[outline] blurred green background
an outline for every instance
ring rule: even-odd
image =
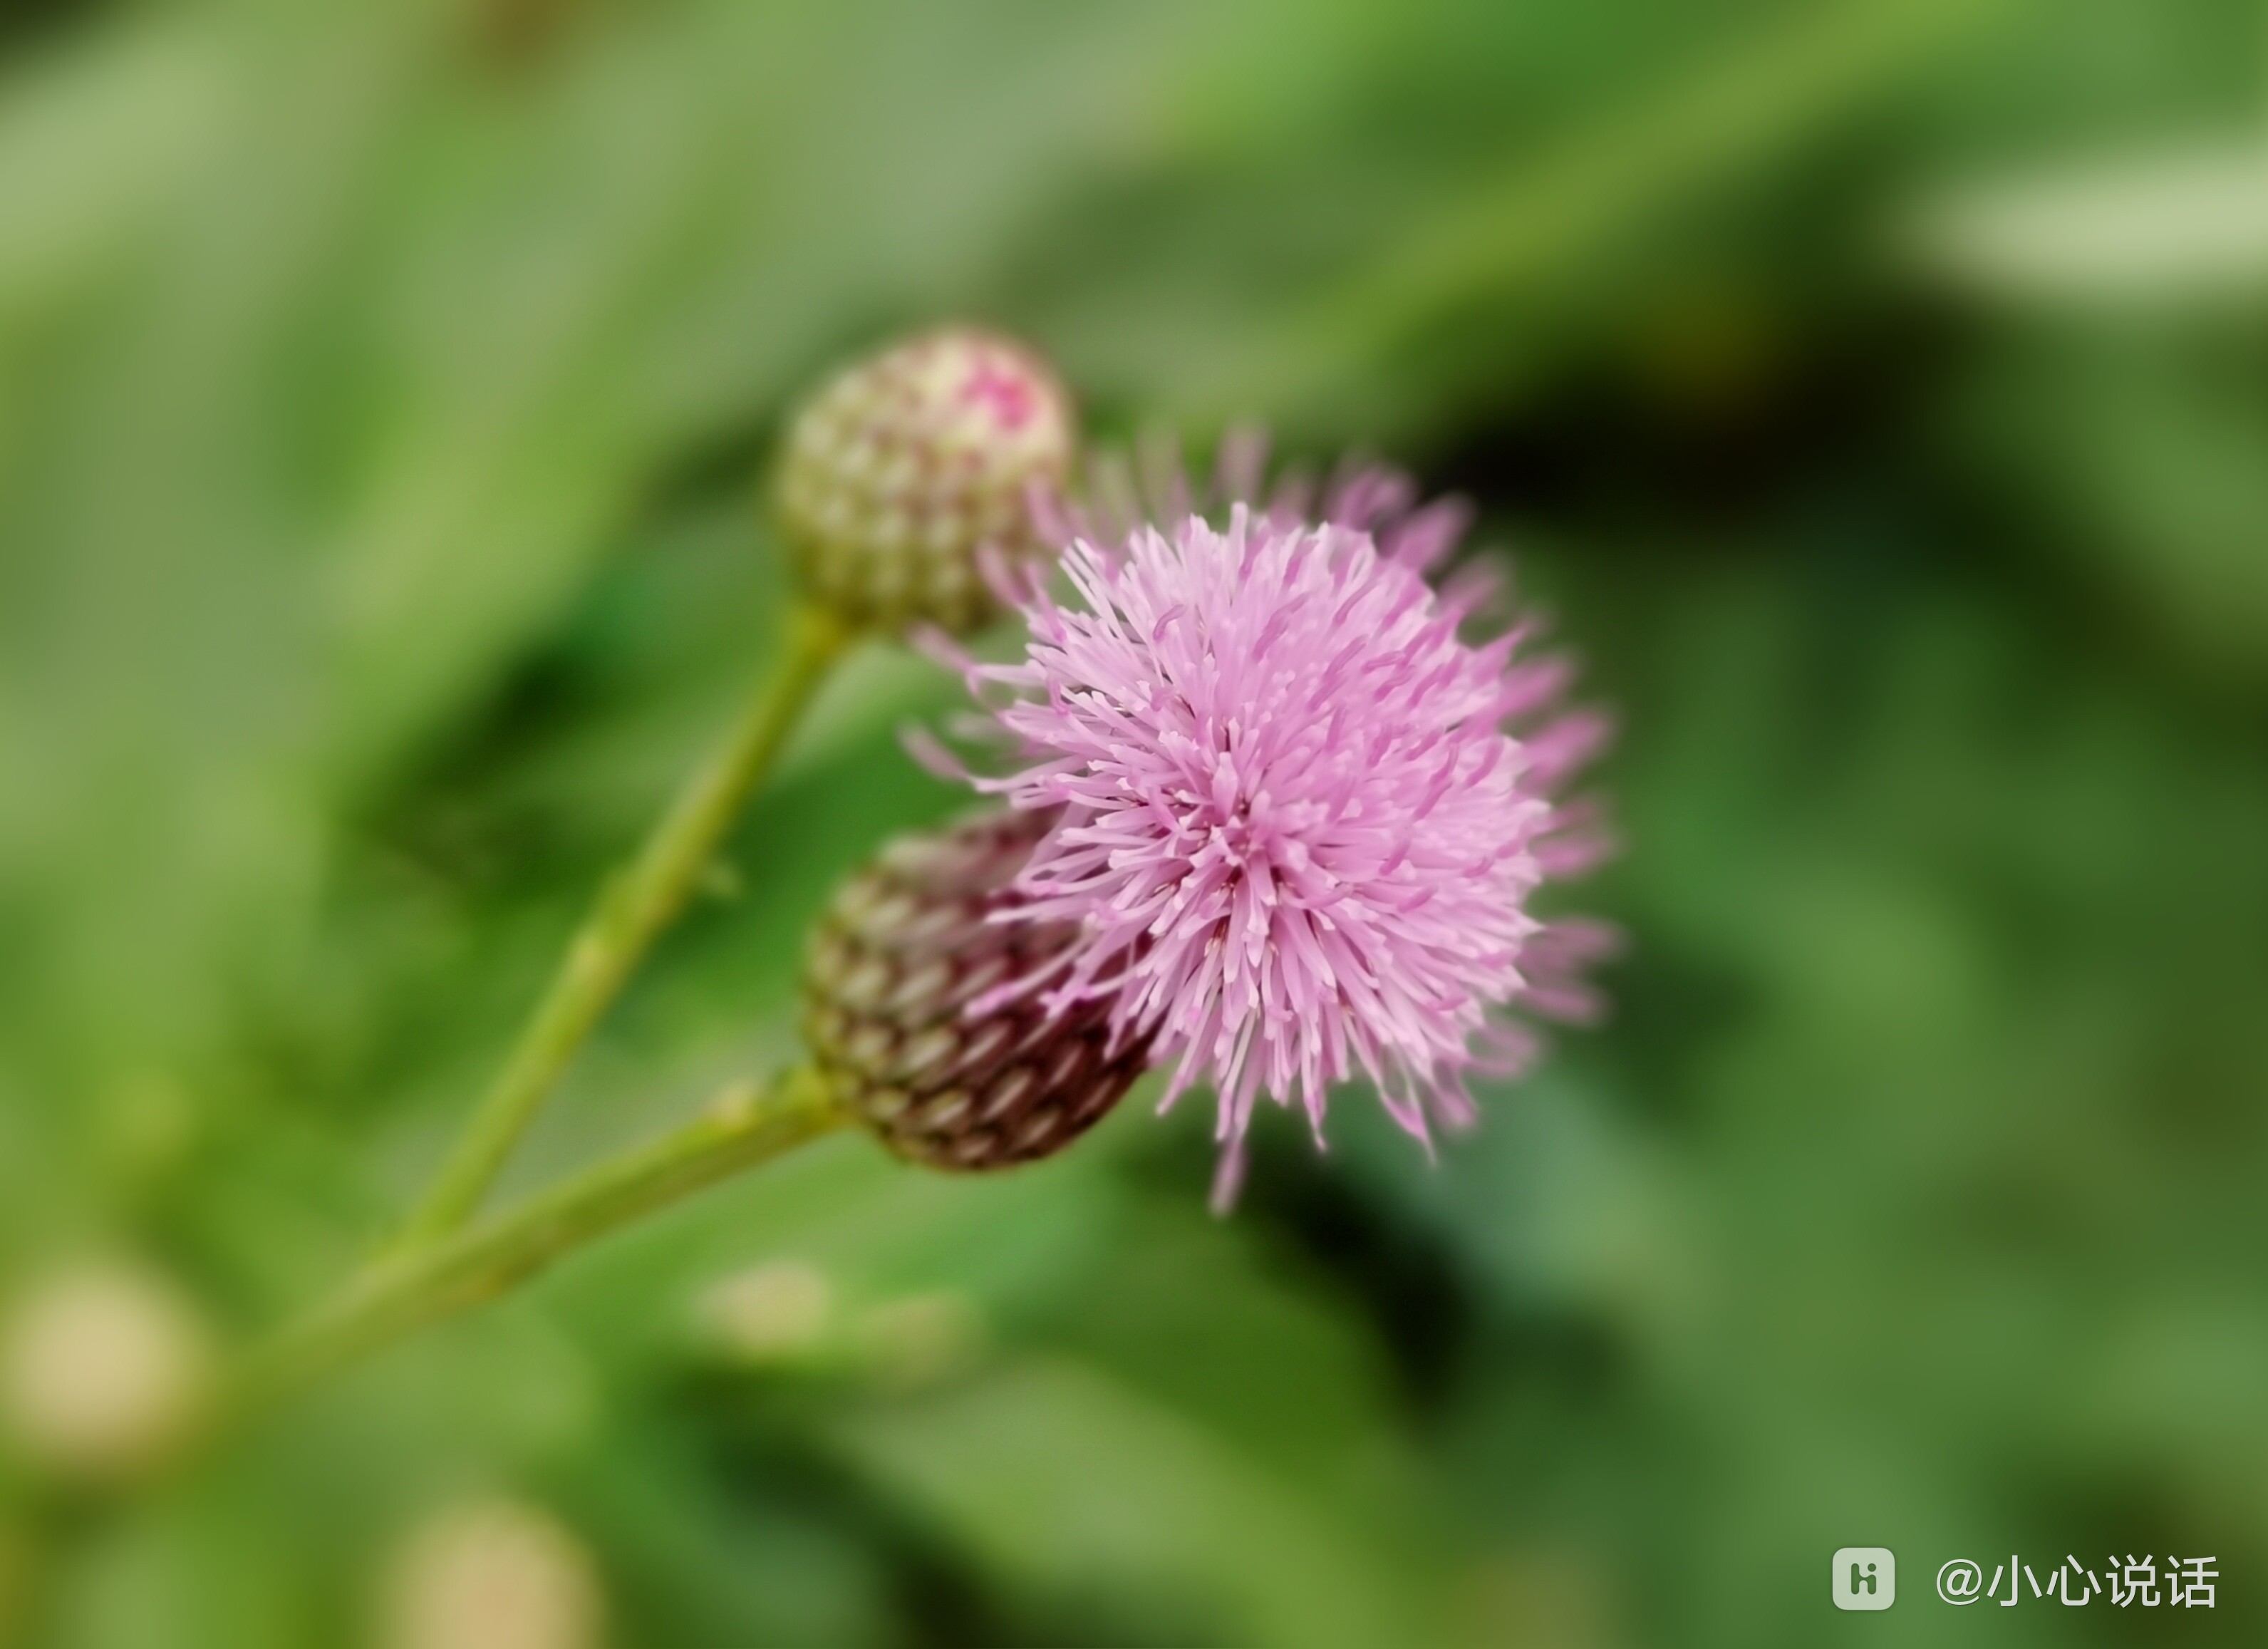
[[[1104,436],[1260,416],[1298,453],[1363,444],[1469,495],[1626,727],[1606,771],[1629,851],[1571,902],[1629,930],[1609,1027],[1572,1036],[1433,1167],[1350,1094],[1326,1159],[1270,1113],[1241,1210],[1209,1218],[1207,1116],[1130,1105],[1079,1150],[998,1181],[946,1181],[840,1137],[688,1206],[362,1370],[151,1505],[77,1527],[44,1554],[0,1520],[0,1637],[91,1648],[364,1645],[434,1520],[501,1502],[529,1525],[484,1635],[384,1639],[520,1649],[613,1645],[1801,1645],[2258,1643],[2268,1630],[2268,10],[2255,0],[1475,0],[733,4],[716,0],[478,0],[182,6],[47,0],[0,12],[0,1290],[98,1248],[143,1253],[231,1332],[273,1322],[333,1283],[387,1227],[497,1058],[586,898],[766,663],[783,577],[753,499],[784,404],[843,354],[942,316],[983,318],[1052,351]],[[834,878],[888,835],[963,805],[899,754],[896,729],[956,701],[934,669],[876,647],[839,681],[732,847],[737,872],[666,941],[513,1170],[519,1188],[681,1115],[723,1078],[788,1056],[799,931]],[[2219,1558],[2214,1610],[1940,1604],[1939,1564],[2141,1552]],[[1824,1582],[1835,1547],[1897,1550],[1896,1609],[1838,1615]]]

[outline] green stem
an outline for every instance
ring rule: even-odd
[[[398,1255],[362,1275],[334,1301],[254,1352],[232,1380],[217,1410],[217,1424],[224,1429],[379,1347],[504,1293],[563,1255],[654,1211],[840,1126],[848,1119],[815,1071],[804,1065],[765,1086],[742,1084],[722,1095],[701,1117],[658,1140],[591,1168],[500,1216],[423,1249]]]
[[[401,1237],[397,1252],[416,1252],[460,1227],[475,1211],[575,1054],[661,931],[681,913],[714,853],[826,672],[851,638],[842,622],[815,607],[802,607],[794,613],[784,656],[747,704],[724,747],[681,791],[633,862],[612,879],[570,946],[542,1001]]]
[[[28,1621],[35,1610],[33,1595],[40,1582],[43,1554],[40,1532],[27,1522],[0,1516],[0,1649],[29,1642]]]

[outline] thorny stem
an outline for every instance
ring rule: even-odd
[[[772,762],[801,710],[852,637],[841,622],[815,607],[801,606],[793,613],[784,654],[747,703],[723,747],[695,776],[657,825],[636,859],[610,880],[569,948],[507,1063],[482,1101],[396,1244],[395,1255],[422,1252],[459,1228],[474,1213],[575,1054],[662,931],[681,912],[719,843]]]
[[[226,1386],[209,1430],[224,1430],[342,1366],[423,1326],[486,1302],[520,1284],[555,1260],[648,1214],[843,1125],[848,1119],[817,1072],[806,1064],[764,1086],[744,1084],[727,1090],[697,1119],[650,1144],[590,1168],[504,1213],[419,1250],[398,1254],[361,1275],[335,1299],[253,1351]]]

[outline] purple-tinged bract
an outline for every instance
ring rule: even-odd
[[[778,490],[780,521],[807,596],[853,625],[890,629],[921,622],[958,633],[983,622],[993,610],[977,563],[982,550],[1017,556],[1034,548],[1029,495],[1060,483],[1076,445],[1076,422],[1070,397],[1043,358],[1027,346],[983,330],[954,326],[921,335],[856,363],[827,382],[789,423]]]
[[[1102,1118],[1148,1067],[1148,1039],[1115,1037],[1106,1005],[1091,1001],[1050,1014],[1017,981],[1046,976],[1079,932],[1062,924],[1001,923],[992,918],[1019,904],[1012,881],[1054,819],[998,807],[941,830],[899,838],[841,886],[814,930],[805,971],[806,1033],[815,1063],[839,1101],[901,1155],[942,1168],[985,1171],[1038,1159],[1062,1150]]]
[[[1341,489],[1324,520],[1236,505],[1222,526],[1197,515],[1070,545],[1063,562],[1075,600],[1061,604],[1035,579],[1020,600],[1031,637],[1021,664],[968,666],[972,688],[1010,692],[995,713],[1032,763],[1008,777],[977,781],[1021,809],[1064,811],[1020,874],[1015,920],[1078,924],[1083,935],[1044,990],[1056,1011],[1105,1000],[1121,1037],[1153,1037],[1159,1057],[1177,1062],[1165,1100],[1200,1079],[1216,1086],[1226,1195],[1257,1096],[1300,1103],[1320,1135],[1329,1083],[1367,1075],[1400,1125],[1424,1139],[1429,1114],[1454,1123],[1470,1118],[1464,1074],[1518,1063],[1527,1039],[1491,1011],[1514,1002],[1564,1017],[1592,1005],[1572,973],[1599,937],[1587,925],[1544,928],[1526,907],[1538,883],[1594,859],[1600,843],[1554,792],[1604,736],[1602,718],[1554,710],[1567,673],[1563,661],[1515,659],[1521,631],[1475,646],[1459,634],[1480,585],[1438,595],[1423,573],[1455,540],[1463,517],[1452,504],[1402,516],[1400,481],[1373,472]]]

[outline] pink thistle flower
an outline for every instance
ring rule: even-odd
[[[1555,800],[1562,783],[1604,742],[1603,717],[1555,709],[1571,673],[1565,660],[1517,659],[1528,626],[1474,646],[1459,633],[1489,581],[1465,578],[1439,594],[1422,576],[1461,536],[1467,512],[1452,500],[1412,512],[1408,482],[1388,471],[1362,470],[1338,484],[1318,519],[1290,492],[1263,512],[1236,502],[1220,526],[1190,511],[1177,475],[1152,485],[1171,510],[1155,525],[1122,506],[1116,521],[1056,508],[1072,602],[1058,603],[1036,571],[1002,598],[1020,608],[1031,635],[1021,663],[958,665],[1031,765],[976,784],[1022,810],[1064,810],[1018,878],[1011,921],[1076,924],[1082,936],[1037,987],[1051,1012],[1106,1001],[1117,1038],[1148,1038],[1175,1067],[1160,1109],[1199,1080],[1215,1086],[1224,1158],[1215,1200],[1233,1198],[1254,1108],[1262,1094],[1303,1107],[1321,1145],[1329,1085],[1366,1075],[1397,1124],[1430,1146],[1428,1116],[1458,1126],[1473,1119],[1466,1073],[1516,1070],[1533,1050],[1528,1033],[1494,1012],[1511,1004],[1563,1019],[1587,1017],[1598,1005],[1578,970],[1608,944],[1605,931],[1587,923],[1543,926],[1526,908],[1542,881],[1585,869],[1606,847],[1588,811]],[[1241,497],[1258,479],[1257,448],[1233,441],[1223,451],[1224,490]]]

